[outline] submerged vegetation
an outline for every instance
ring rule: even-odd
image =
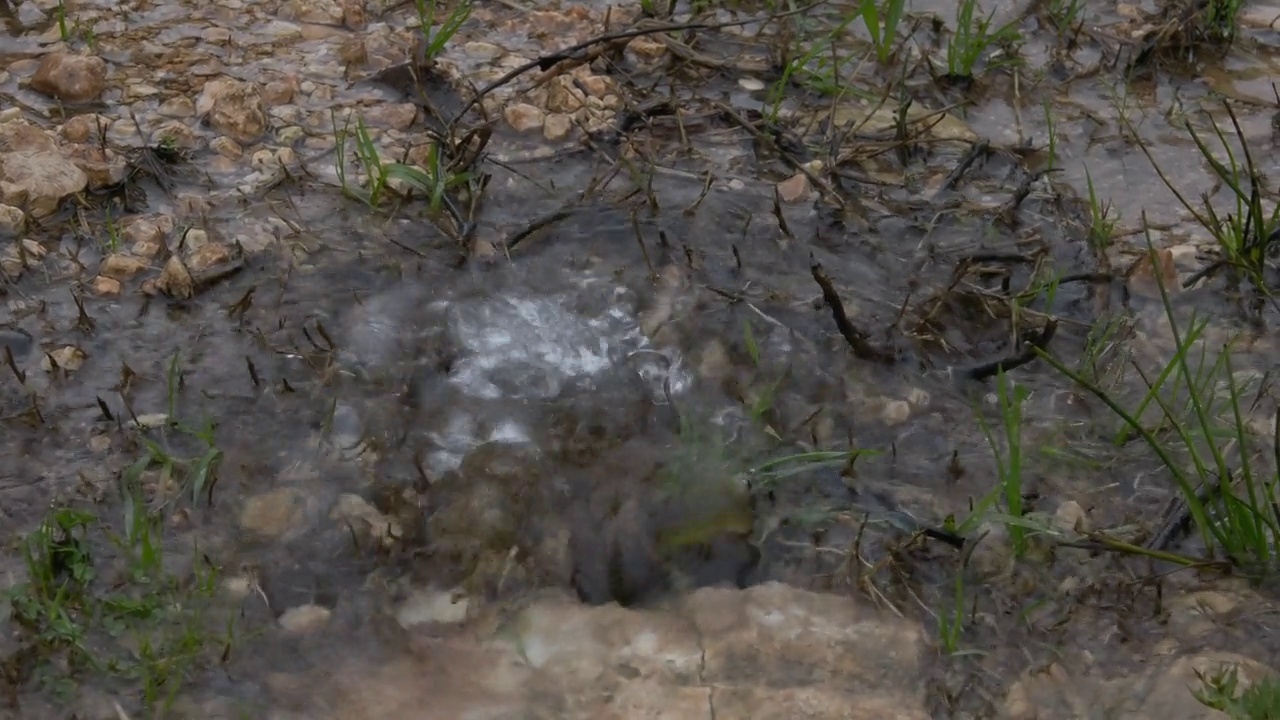
[[[54,695],[74,696],[82,676],[104,675],[136,696],[147,711],[164,717],[191,680],[229,654],[236,634],[235,619],[217,604],[221,571],[198,546],[177,547],[165,537],[172,523],[187,524],[199,504],[211,502],[221,452],[214,443],[212,426],[194,430],[175,420],[181,381],[177,354],[169,365],[169,413],[132,419],[132,439],[142,447],[141,457],[118,475],[116,504],[121,514],[115,522],[87,503],[57,504],[19,544],[26,579],[5,592],[12,619],[28,634],[25,653],[44,662],[31,663],[31,657],[12,657],[8,671]],[[190,460],[172,456],[166,428],[182,436],[176,444],[196,439],[206,450]],[[147,437],[149,430],[163,431],[158,441]]]

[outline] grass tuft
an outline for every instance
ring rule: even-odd
[[[1048,353],[1039,352],[1044,360],[1102,401],[1124,422],[1126,429],[1116,439],[1124,443],[1132,433],[1140,436],[1160,460],[1173,479],[1181,501],[1212,560],[1223,556],[1232,566],[1258,576],[1273,572],[1280,557],[1280,500],[1277,496],[1280,460],[1280,430],[1265,442],[1252,430],[1246,416],[1258,401],[1246,402],[1246,389],[1231,362],[1233,340],[1226,340],[1211,354],[1205,334],[1209,321],[1192,317],[1187,330],[1179,327],[1163,279],[1156,277],[1174,345],[1174,355],[1154,381],[1142,376],[1148,390],[1134,411],[1124,408],[1116,398]],[[1147,408],[1157,408],[1154,419],[1145,421]],[[1148,233],[1148,247],[1154,261],[1154,249]]]

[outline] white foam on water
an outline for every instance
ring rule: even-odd
[[[613,305],[594,318],[569,308],[571,298],[564,296],[542,297],[508,297],[455,306],[451,315],[451,327],[463,356],[453,367],[453,380],[466,394],[487,399],[496,399],[506,396],[549,398],[558,395],[567,380],[600,374],[620,363],[631,353],[647,344],[635,317],[624,307]]]

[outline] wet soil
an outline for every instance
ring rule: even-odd
[[[1257,678],[1277,666],[1273,590],[1230,577],[1040,541],[1015,561],[1000,523],[955,530],[1001,476],[985,427],[1002,434],[996,363],[1026,392],[1021,425],[1024,512],[1062,528],[1151,534],[1177,490],[1149,448],[1111,442],[1122,424],[1106,407],[1043,362],[1016,360],[1037,337],[1070,367],[1091,367],[1123,406],[1134,407],[1176,348],[1152,275],[1185,280],[1213,261],[1213,240],[1162,183],[1142,147],[1185,196],[1231,205],[1183,125],[1230,127],[1220,98],[1228,98],[1263,177],[1276,174],[1270,78],[1280,41],[1259,7],[1246,10],[1235,46],[1224,54],[1178,49],[1158,7],[1086,2],[1074,31],[1037,4],[994,8],[1019,41],[988,49],[973,80],[946,76],[947,3],[912,6],[913,40],[881,68],[858,20],[836,46],[840,93],[825,93],[822,73],[783,78],[778,48],[837,27],[850,8],[833,3],[771,21],[635,35],[564,57],[548,54],[639,23],[639,6],[479,4],[435,63],[422,62],[412,6],[300,1],[115,6],[29,2],[4,7],[0,172],[39,149],[43,179],[84,174],[78,187],[6,189],[5,261],[0,292],[0,516],[3,520],[0,705],[14,717],[281,717],[460,717],[489,693],[510,703],[492,717],[640,716],[578,691],[604,681],[580,668],[590,658],[636,657],[650,694],[676,685],[736,717],[768,716],[753,693],[834,677],[862,678],[887,694],[863,708],[906,707],[933,717],[1083,717],[1079,697],[1101,697],[1114,717],[1204,717],[1190,695],[1171,712],[1162,693],[1228,651]],[[830,595],[859,609],[849,646],[902,665],[892,673],[840,665],[839,652],[788,671],[827,631],[767,645],[749,688],[733,665],[705,675],[712,600],[747,618],[744,644],[793,606],[808,632],[841,615]],[[1172,295],[1174,316],[1212,318],[1204,346],[1242,334],[1231,362],[1257,390],[1248,414],[1264,437],[1273,425],[1274,305],[1249,306],[1220,275]],[[600,625],[699,635],[697,682],[665,666],[616,636],[560,650],[584,658],[558,675],[497,641],[515,622],[573,630],[577,612]],[[463,178],[434,205],[420,195],[369,204],[351,196],[370,170],[355,148],[357,117],[386,162],[452,163]],[[377,703],[426,676],[445,693],[464,685],[461,667],[504,668],[433,715],[414,691]],[[42,63],[57,53],[103,58],[107,72],[44,78]],[[709,25],[765,15],[748,4],[676,9]],[[83,595],[25,606],[42,567]],[[1089,186],[1116,220],[1105,244],[1095,238]],[[1148,236],[1170,259],[1157,273],[1140,263]],[[535,67],[468,104],[477,90],[536,60]],[[164,551],[163,572],[145,562],[153,542]],[[943,640],[958,611],[958,648]],[[664,712],[693,717],[674,697]],[[1174,549],[1198,554],[1194,536]]]

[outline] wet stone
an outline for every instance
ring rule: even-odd
[[[294,18],[302,22],[336,25],[344,24],[344,10],[342,4],[336,0],[294,0],[291,4]]]
[[[417,106],[407,103],[398,104],[380,105],[370,109],[365,115],[366,123],[372,126],[384,127],[402,131],[409,129],[413,124],[417,115]]]
[[[99,133],[99,128],[109,127],[110,121],[100,115],[91,113],[75,116],[67,120],[60,129],[60,133],[65,140],[75,144],[86,143],[97,138]]]
[[[105,257],[98,272],[103,276],[117,280],[128,280],[149,266],[145,260],[125,254],[117,253]]]
[[[197,249],[209,243],[209,237],[206,230],[199,228],[191,228],[184,233],[181,238],[182,246],[189,252]]]
[[[924,637],[918,626],[867,609],[839,596],[817,594],[773,583],[746,590],[701,589],[669,611],[633,611],[613,605],[589,608],[547,600],[523,612],[518,622],[519,643],[541,689],[555,691],[570,717],[638,717],[867,718],[927,718],[920,675]]]
[[[406,629],[425,624],[456,624],[466,620],[470,603],[465,595],[458,591],[448,591],[432,589],[421,589],[413,592],[400,606],[396,611],[396,621]]]
[[[313,633],[327,624],[332,613],[328,608],[314,604],[307,604],[290,608],[280,615],[277,621],[283,630],[290,635],[303,635]]]
[[[100,296],[118,296],[122,291],[122,283],[115,278],[99,275],[94,278],[91,285],[94,293]]]
[[[264,537],[278,538],[289,534],[301,528],[306,518],[307,498],[303,492],[294,488],[278,488],[247,499],[240,515],[240,526],[245,530]]]
[[[506,54],[504,49],[491,43],[478,41],[466,42],[462,47],[462,51],[467,57],[479,60],[494,60]]]
[[[194,295],[195,287],[195,282],[188,268],[178,256],[174,255],[169,258],[155,284],[155,289],[174,299],[188,299]]]
[[[347,528],[358,538],[373,540],[381,544],[389,545],[404,537],[404,531],[399,521],[380,512],[360,496],[348,493],[341,495],[330,513],[330,519]]]
[[[59,152],[45,151],[20,151],[0,155],[0,200],[9,205],[26,207],[36,219],[53,215],[62,199],[82,191],[88,186],[89,178],[72,160]]]
[[[163,102],[156,112],[163,117],[172,118],[186,118],[194,116],[196,113],[195,103],[189,98],[185,96],[175,96]]]
[[[1055,512],[1053,522],[1061,531],[1085,533],[1089,532],[1090,528],[1086,511],[1075,500],[1069,500],[1060,504]]]
[[[197,114],[205,115],[210,126],[217,131],[242,144],[249,144],[258,140],[266,131],[268,122],[263,101],[256,84],[224,78],[217,78],[206,83],[196,103]]]
[[[573,127],[571,118],[567,115],[560,113],[551,113],[546,116],[543,128],[544,137],[551,141],[561,141],[568,137]]]
[[[1087,661],[1083,659],[1072,663],[1058,662],[1037,671],[1029,671],[1010,687],[1001,716],[1010,720],[1032,720],[1036,718],[1123,717],[1138,720],[1210,720],[1223,715],[1197,702],[1190,694],[1190,689],[1201,687],[1200,673],[1211,676],[1227,668],[1236,667],[1242,688],[1271,673],[1269,669],[1250,659],[1229,652],[1208,652],[1177,657],[1155,658],[1132,674],[1118,676],[1113,672],[1090,672]]]
[[[810,183],[807,176],[802,173],[798,173],[790,178],[777,184],[778,194],[782,201],[788,203],[797,203],[807,198],[811,189]]]
[[[230,260],[232,255],[229,247],[222,243],[209,242],[196,247],[187,254],[187,266],[189,271],[198,275],[214,267]]]
[[[292,78],[272,81],[263,86],[262,95],[263,101],[272,106],[281,106],[289,104],[293,99],[298,90],[298,83],[296,78]]]
[[[141,246],[146,249],[156,248],[150,252],[139,254],[135,249],[135,254],[144,255],[152,258],[158,251],[163,242],[164,234],[158,225],[148,219],[137,219],[127,225],[122,234],[123,239],[136,247]]]
[[[507,107],[504,112],[504,117],[509,125],[518,132],[526,132],[542,128],[545,122],[545,114],[538,108],[530,104],[517,103]]]
[[[26,218],[25,214],[20,208],[9,205],[0,204],[0,240],[10,239],[19,236],[24,229]]]
[[[66,153],[86,175],[88,180],[87,186],[91,190],[99,190],[122,182],[127,171],[123,157],[111,150],[88,144],[72,145]]]
[[[663,59],[667,52],[666,44],[650,36],[640,36],[629,41],[625,51],[631,61],[636,64],[645,65],[654,63]]]
[[[82,103],[96,100],[105,88],[107,72],[106,62],[99,57],[63,53],[59,52],[44,56],[31,80],[31,87],[38,92],[68,103]]]

